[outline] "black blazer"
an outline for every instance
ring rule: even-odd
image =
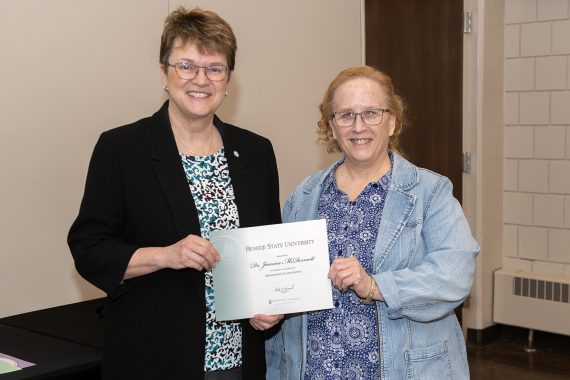
[[[106,292],[108,296],[104,312],[103,379],[203,379],[205,340],[205,296],[204,274],[193,269],[177,270],[163,270],[121,282],[133,252],[140,247],[168,246],[191,234],[200,235],[199,221],[170,125],[167,101],[154,116],[103,133],[96,144],[89,166],[84,194],[79,213],[69,232],[68,241],[78,272],[89,282]],[[249,131],[224,123],[215,116],[214,123],[222,137],[237,205],[241,227],[280,223],[280,212],[277,168],[274,152],[270,141]],[[243,379],[265,379],[264,336],[243,320]]]

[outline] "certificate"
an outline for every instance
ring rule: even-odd
[[[220,254],[221,258],[212,271],[216,320],[221,321],[249,318],[256,314],[284,314],[332,308],[332,293],[331,282],[327,276],[330,265],[329,261],[326,220],[316,220],[228,230],[210,231],[210,240]]]

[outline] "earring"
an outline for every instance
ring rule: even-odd
[[[168,92],[168,88],[165,83],[164,85],[163,83],[163,88],[162,86],[163,91]]]
[[[228,91],[226,91],[225,94],[225,96],[228,96]]]

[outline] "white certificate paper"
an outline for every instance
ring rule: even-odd
[[[327,276],[329,268],[329,259],[326,223],[324,219],[316,220],[210,232],[210,240],[220,254],[221,259],[212,271],[215,302],[216,321],[222,321],[249,318],[256,314],[284,314],[332,308],[332,292],[331,283]]]

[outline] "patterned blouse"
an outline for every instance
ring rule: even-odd
[[[218,152],[207,156],[189,156],[181,154],[182,163],[198,213],[202,238],[209,239],[209,231],[216,230],[239,228],[239,218],[227,162],[223,147]],[[205,276],[206,286],[206,332],[205,371],[224,370],[231,369],[242,365],[242,332],[241,325],[237,322],[216,322],[215,317],[214,298],[211,272],[206,272]]]
[[[361,304],[359,298],[351,291],[342,292],[333,287],[333,309],[317,311],[308,313],[308,331],[307,368],[305,379],[379,379],[379,348],[377,332],[377,318],[374,303],[367,305]],[[336,166],[324,181],[318,212],[318,218],[326,218],[329,243],[330,262],[339,257],[356,257],[368,274],[372,273],[373,253],[386,195],[391,179],[391,170],[376,182],[368,184],[355,201],[349,201],[347,195],[338,188],[335,177]]]

